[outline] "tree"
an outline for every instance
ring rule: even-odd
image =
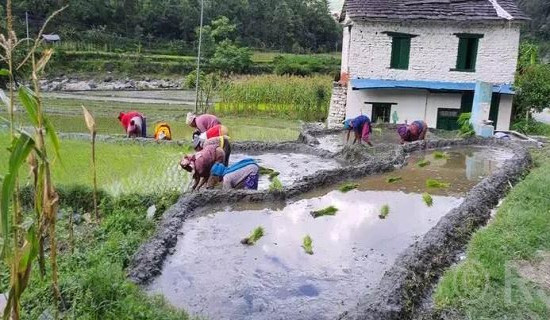
[[[222,79],[219,74],[213,73],[205,75],[202,71],[199,76],[199,89],[198,93],[199,95],[199,113],[207,113],[211,105],[213,97],[223,83]],[[184,83],[184,87],[191,89],[196,89],[196,71],[193,71],[185,78]]]
[[[227,39],[217,46],[214,56],[210,61],[211,66],[221,71],[226,74],[235,73],[243,73],[248,70],[252,62],[251,58],[252,54],[248,48],[239,47]]]

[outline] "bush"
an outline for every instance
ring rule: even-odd
[[[248,48],[239,47],[229,41],[224,41],[217,46],[213,57],[210,61],[211,67],[225,74],[236,73],[244,73],[248,70],[252,63],[252,54]]]
[[[336,72],[340,69],[340,60],[334,57],[323,55],[281,55],[274,58],[274,72],[278,75],[288,75],[307,76],[314,73],[325,74],[332,74]]]
[[[550,136],[550,124],[541,123],[531,118],[529,120],[523,119],[517,121],[512,124],[512,129],[516,131],[520,132],[524,134],[531,135]]]

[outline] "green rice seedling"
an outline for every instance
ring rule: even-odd
[[[242,244],[250,245],[254,245],[258,240],[264,236],[264,229],[261,227],[257,227],[257,228],[253,230],[249,237],[245,238],[242,240],[241,241]]]
[[[390,208],[389,205],[386,204],[381,207],[381,208],[379,216],[380,219],[386,219],[390,212]]]
[[[431,188],[438,188],[436,189],[448,188],[450,187],[450,183],[441,182],[441,181],[434,179],[430,179],[426,180],[426,187]]]
[[[259,169],[259,174],[262,175],[270,175],[274,173],[275,171],[275,170],[268,168],[260,166]]]
[[[359,186],[358,184],[354,183],[348,183],[344,184],[339,187],[339,191],[346,193],[350,191],[358,188]]]
[[[280,175],[280,172],[275,171],[269,174],[269,180],[272,181]]]
[[[433,154],[434,158],[437,159],[449,159],[449,157],[450,157],[448,153],[440,151],[435,151]]]
[[[398,176],[400,177],[391,177],[387,178],[387,183],[394,183],[402,180],[402,177]]]
[[[424,202],[428,207],[432,207],[433,205],[433,200],[432,196],[428,193],[427,192],[422,194],[422,198]]]
[[[338,209],[337,208],[333,206],[330,206],[326,208],[320,210],[312,211],[311,214],[314,218],[316,218],[324,216],[333,216],[337,213]]]
[[[271,181],[271,183],[269,187],[269,191],[272,192],[279,192],[283,190],[283,186],[280,180],[276,177],[274,177]]]
[[[428,160],[425,159],[421,160],[417,162],[417,166],[422,168],[430,165],[432,163]]]
[[[312,240],[310,236],[308,235],[306,235],[303,240],[303,244],[302,247],[307,254],[312,255],[313,255]]]

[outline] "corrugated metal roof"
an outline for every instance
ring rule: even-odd
[[[476,82],[453,82],[431,81],[401,80],[366,79],[351,79],[351,86],[353,90],[378,89],[424,89],[434,91],[475,91]],[[515,94],[513,87],[509,84],[498,84],[493,86],[493,93],[510,94]]]

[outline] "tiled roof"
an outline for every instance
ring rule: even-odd
[[[446,20],[469,21],[498,20],[527,20],[529,19],[517,6],[514,0],[346,0],[344,4],[342,19],[346,14],[353,20],[389,19],[394,20]]]

